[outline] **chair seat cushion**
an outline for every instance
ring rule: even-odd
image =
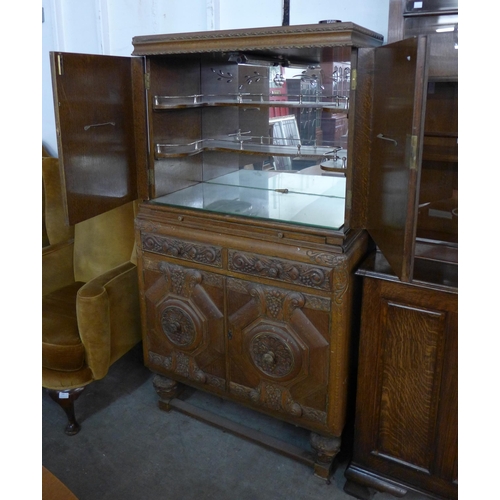
[[[79,370],[85,365],[85,351],[79,335],[76,312],[76,296],[79,289],[84,285],[83,281],[71,284],[42,297],[42,367],[62,371],[74,371]]]

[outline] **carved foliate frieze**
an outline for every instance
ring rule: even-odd
[[[312,261],[318,264],[330,267],[334,267],[342,260],[346,257],[342,254],[334,254],[326,252],[322,252],[309,250],[305,253],[310,259]]]
[[[149,351],[148,354],[148,358],[150,365],[151,365],[164,368],[171,372],[172,369],[172,356],[162,356],[158,354],[151,351]]]
[[[325,311],[331,311],[331,302],[330,298],[326,297],[319,297],[314,295],[306,294],[301,292],[300,296],[304,298],[305,302],[304,306],[310,309]],[[233,291],[240,293],[250,294],[250,291],[256,286],[252,283],[243,281],[238,279],[228,278],[227,282],[228,290]]]
[[[224,277],[220,275],[199,270],[194,270],[171,264],[144,256],[143,255],[142,262],[143,269],[151,271],[161,272],[167,281],[176,285],[174,290],[179,291],[178,295],[184,295],[182,291],[185,287],[182,284],[186,278],[187,289],[193,289],[195,285],[202,282],[205,284],[221,288],[223,287]]]
[[[203,281],[203,283],[208,286],[211,286],[219,288],[223,288],[224,284],[224,277],[220,275],[211,273],[206,273],[202,271],[201,270],[201,274]]]
[[[230,37],[222,31],[212,31],[197,33],[159,35],[134,37],[134,54],[138,55],[199,53],[201,46],[208,52],[263,50],[285,48],[327,47],[345,45],[352,45],[352,39],[356,37],[363,39],[368,36],[371,42],[372,39],[383,41],[383,37],[375,32],[351,23],[323,23],[312,25],[305,25],[283,28],[275,27],[239,30],[232,31]]]
[[[201,276],[198,272],[180,267],[176,266],[171,266],[165,263],[161,263],[159,267],[164,274],[166,280],[169,281],[170,289],[176,294],[188,297],[193,287],[193,281],[201,282]]]
[[[247,292],[254,300],[260,310],[260,314],[282,321],[288,322],[295,309],[299,309],[305,306],[305,299],[303,293],[289,291],[287,290],[253,284],[249,284],[247,288]]]
[[[343,296],[347,291],[349,283],[349,274],[347,264],[347,258],[345,254],[336,255],[334,254],[324,252],[320,252],[309,250],[307,254],[311,260],[319,264],[333,267],[333,280],[334,302],[340,305],[342,304]]]
[[[161,227],[160,224],[149,220],[136,220],[135,225],[135,227],[144,232],[152,233],[156,233],[159,229]]]
[[[164,278],[167,283],[167,289],[168,289],[178,295],[186,297],[190,297],[195,287],[201,283],[203,278],[200,271],[169,264],[165,262],[159,262],[157,268],[158,270],[163,273]]]
[[[305,306],[309,309],[319,310],[327,312],[331,311],[331,300],[328,298],[309,295],[305,295],[306,302]]]
[[[225,380],[205,372],[199,368],[194,358],[182,352],[173,351],[171,355],[165,356],[149,351],[148,356],[149,362],[151,366],[165,369],[172,374],[174,374],[197,383],[205,384],[220,391],[225,390]]]
[[[255,254],[250,254],[243,252],[231,250],[228,256],[228,268],[233,271],[239,272],[245,274],[259,276],[313,288],[318,288],[324,290],[330,290],[331,285],[330,280],[331,269],[294,262],[281,259],[271,258]]]
[[[222,253],[221,248],[216,246],[190,242],[156,234],[147,233],[143,232],[141,236],[142,250],[194,262],[208,265],[220,268],[222,267]]]
[[[343,295],[347,292],[349,285],[349,274],[347,264],[347,260],[343,259],[334,269],[333,278],[333,284],[334,300],[336,304],[341,305],[343,301]]]
[[[326,425],[327,419],[327,413],[323,411],[313,408],[305,406],[302,407],[303,411],[303,417],[306,419],[320,423]]]
[[[230,384],[230,389],[232,393],[240,398],[249,400],[256,405],[274,411],[285,413],[291,416],[304,419],[322,424],[326,424],[327,415],[326,412],[302,405],[295,401],[287,388],[267,381],[262,381],[257,388],[251,388],[232,382]]]

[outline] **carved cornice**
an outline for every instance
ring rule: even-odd
[[[133,38],[134,55],[175,54],[207,52],[220,52],[246,50],[296,48],[309,48],[335,46],[379,46],[383,41],[383,36],[353,23],[345,22],[343,23],[329,23],[302,25],[269,27],[233,30],[224,30],[158,35],[139,36]]]

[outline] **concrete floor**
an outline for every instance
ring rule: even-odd
[[[76,416],[82,428],[77,435],[70,437],[64,434],[66,418],[62,410],[52,401],[44,389],[42,396],[42,464],[70,488],[79,500],[315,500],[321,499],[354,500],[342,490],[345,480],[343,473],[348,461],[348,452],[342,452],[336,461],[330,484],[314,476],[311,467],[198,421],[175,410],[165,412],[158,409],[156,393],[152,385],[152,374],[143,366],[141,346],[139,345],[111,367],[110,371],[104,379],[89,385],[76,402]],[[189,401],[296,445],[308,447],[308,432],[202,393],[187,390]],[[425,496],[408,492],[404,500],[426,500]],[[373,500],[395,500],[392,495],[376,493]]]

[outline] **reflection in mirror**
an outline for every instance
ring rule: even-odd
[[[200,63],[200,84],[191,86],[186,94],[166,92],[152,96],[152,105],[158,119],[170,132],[154,140],[155,170],[170,172],[177,182],[161,185],[156,181],[158,203],[250,217],[278,220],[338,230],[344,224],[346,177],[349,165],[348,148],[348,117],[350,101],[351,65],[349,47],[321,50],[315,62],[298,64],[284,59],[278,61],[268,54],[222,54]],[[189,134],[178,134],[170,118],[174,116],[181,123],[190,123]],[[169,89],[162,81],[162,90]]]

